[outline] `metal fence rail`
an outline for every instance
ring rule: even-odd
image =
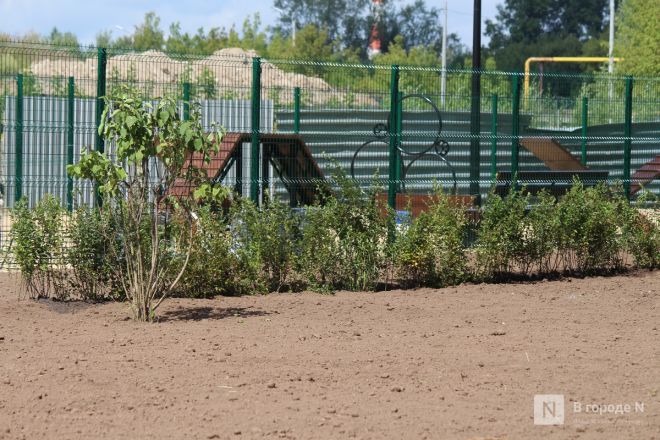
[[[529,90],[522,87],[525,77],[519,73],[447,70],[445,94],[440,93],[441,70],[437,67],[359,65],[287,60],[265,60],[242,50],[222,50],[206,58],[150,51],[141,53],[90,47],[61,47],[0,41],[0,119],[1,123],[0,180],[5,210],[23,196],[33,204],[47,193],[57,195],[68,208],[93,202],[91,184],[68,179],[65,165],[77,162],[83,148],[113,151],[97,134],[105,96],[112,96],[128,87],[149,102],[169,94],[181,101],[181,117],[186,118],[190,101],[201,104],[205,125],[217,122],[239,141],[240,160],[233,161],[222,174],[225,183],[234,186],[238,178],[242,194],[258,201],[267,194],[290,199],[292,204],[310,203],[315,187],[339,168],[365,186],[379,184],[392,205],[399,193],[428,193],[435,183],[458,194],[486,197],[500,172],[537,172],[588,169],[607,172],[608,182],[622,181],[631,199],[639,193],[640,184],[659,195],[660,180],[641,178],[640,169],[660,160],[660,78],[638,78],[604,75],[529,74]],[[477,73],[481,81],[479,97],[471,94],[472,78]],[[474,102],[480,112],[470,112]]]

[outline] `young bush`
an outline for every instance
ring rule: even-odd
[[[650,269],[660,267],[660,224],[657,217],[653,220],[652,215],[658,212],[660,204],[656,196],[652,193],[648,192],[644,192],[637,198],[637,205],[646,209],[640,210],[625,203],[621,210],[623,214],[623,236],[625,241],[626,249],[633,257],[636,268],[637,267]]]
[[[205,206],[196,211],[198,218],[192,240],[189,261],[185,271],[173,295],[197,298],[207,298],[219,295],[238,295],[264,291],[259,281],[257,268],[245,254],[236,248],[234,233],[230,229],[227,217],[222,213]]]
[[[300,218],[292,212],[291,208],[281,202],[267,200],[261,208],[257,208],[253,203],[247,200],[242,200],[232,212],[232,223],[236,229],[237,248],[239,253],[243,252],[244,257],[255,263],[259,268],[259,275],[260,283],[269,291],[279,291],[285,288],[297,288],[300,281],[295,277],[294,266],[296,259],[296,253],[300,248]]]
[[[120,264],[119,262],[110,260],[112,243],[108,243],[108,237],[113,237],[111,217],[94,208],[84,207],[77,210],[72,216],[69,227],[69,244],[66,255],[66,259],[70,268],[69,284],[72,291],[76,293],[80,299],[94,301],[104,299],[111,295],[118,299],[118,286],[111,269],[111,264]]]
[[[523,219],[522,234],[516,250],[515,260],[521,273],[528,275],[535,273],[546,274],[558,271],[559,258],[556,251],[560,234],[560,224],[556,212],[556,198],[542,190],[537,196],[535,203]]]
[[[396,272],[402,285],[406,287],[432,286],[439,287],[458,284],[464,281],[468,273],[467,263],[463,241],[466,230],[467,222],[464,206],[452,206],[448,197],[441,192],[437,192],[435,199],[429,206],[428,211],[422,213],[407,227],[403,227],[396,240],[393,250],[393,255]]]
[[[503,198],[491,192],[485,204],[479,227],[477,239],[475,246],[476,251],[477,275],[487,279],[511,272],[516,268],[516,263],[525,262],[526,258],[521,256],[526,255],[524,238],[530,231],[524,214],[530,198],[517,191],[513,190]]]
[[[335,170],[334,179],[338,187],[334,194],[327,197],[324,205],[311,208],[306,213],[303,226],[302,252],[299,263],[300,271],[313,289],[325,291],[337,289],[358,290],[371,290],[375,288],[387,261],[388,233],[393,228],[391,216],[384,216],[376,198],[378,189],[374,186],[366,193],[361,190],[355,181],[349,178],[340,170]]]
[[[217,150],[218,133],[204,134],[199,106],[192,106],[189,120],[183,121],[177,111],[178,105],[174,97],[164,97],[156,106],[146,105],[140,97],[124,90],[107,100],[99,132],[110,142],[116,143],[116,152],[112,157],[96,151],[86,153],[76,165],[69,165],[68,170],[73,177],[90,179],[96,183],[104,199],[104,208],[112,218],[115,229],[108,241],[112,244],[113,271],[125,296],[130,302],[135,320],[152,321],[159,306],[167,295],[173,291],[185,270],[191,250],[191,240],[193,233],[195,199],[222,194],[221,188],[212,186],[205,172],[191,165],[187,158],[196,153],[205,164],[209,162],[211,153]],[[167,193],[177,182],[182,187],[196,187],[194,198],[178,198]],[[183,226],[172,228],[172,219],[178,219]]]
[[[68,293],[64,286],[63,250],[64,238],[63,210],[58,200],[48,194],[36,205],[34,209],[30,209],[25,198],[18,202],[13,211],[13,222],[10,233],[13,244],[13,254],[21,272],[22,279],[29,297],[33,299],[52,297],[63,300],[68,298]]]
[[[622,267],[623,263],[622,252],[623,246],[623,237],[620,227],[621,223],[619,197],[611,192],[606,185],[600,184],[594,187],[587,188],[577,179],[568,193],[561,198],[556,207],[558,219],[560,225],[559,250],[564,270],[585,273]]]

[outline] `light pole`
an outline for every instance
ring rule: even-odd
[[[481,85],[480,81],[481,69],[481,0],[474,0],[473,21],[472,68],[471,130],[470,163],[470,194],[478,198],[480,194],[480,101]]]
[[[294,47],[295,47],[296,37],[296,33],[297,23],[296,19],[292,16],[291,18],[292,22],[292,42]],[[283,16],[285,16],[286,12],[282,9],[278,7],[272,6],[271,7],[272,9],[278,12]]]
[[[610,0],[610,12],[609,35],[609,50],[608,54],[609,58],[608,67],[608,72],[610,76],[609,93],[609,99],[612,99],[613,95],[613,85],[611,77],[613,70],[614,56],[613,58],[614,38],[614,19],[615,11],[614,0]]]
[[[446,81],[446,64],[447,56],[446,58],[447,46],[447,35],[448,13],[448,1],[446,0],[444,2],[444,23],[442,31],[442,52],[441,61],[442,65],[441,76],[441,103],[443,110],[445,107]]]

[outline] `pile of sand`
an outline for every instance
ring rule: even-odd
[[[111,56],[107,62],[108,91],[117,84],[123,81],[136,82],[152,96],[157,97],[176,92],[182,83],[189,82],[194,85],[213,85],[214,94],[217,99],[244,99],[249,97],[252,78],[252,58],[257,56],[257,52],[234,48],[220,49],[207,58],[173,59],[163,52],[151,51]],[[337,91],[321,78],[285,71],[265,60],[262,63],[262,79],[263,97],[273,99],[276,94],[278,102],[291,102],[294,86],[310,92],[306,95],[310,105],[328,102],[331,98],[341,101],[346,97],[346,93]],[[77,95],[96,96],[97,64],[97,57],[81,60],[67,58],[49,58],[38,61],[31,66],[31,71],[42,83],[42,90],[48,91],[51,79],[73,76],[76,81]]]

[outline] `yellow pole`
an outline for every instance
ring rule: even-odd
[[[600,63],[609,62],[610,58],[608,57],[530,57],[525,61],[524,74],[525,75],[524,82],[524,95],[526,100],[529,95],[529,87],[530,67],[532,62],[558,62],[581,63]],[[615,57],[612,61],[618,62],[624,59]]]

